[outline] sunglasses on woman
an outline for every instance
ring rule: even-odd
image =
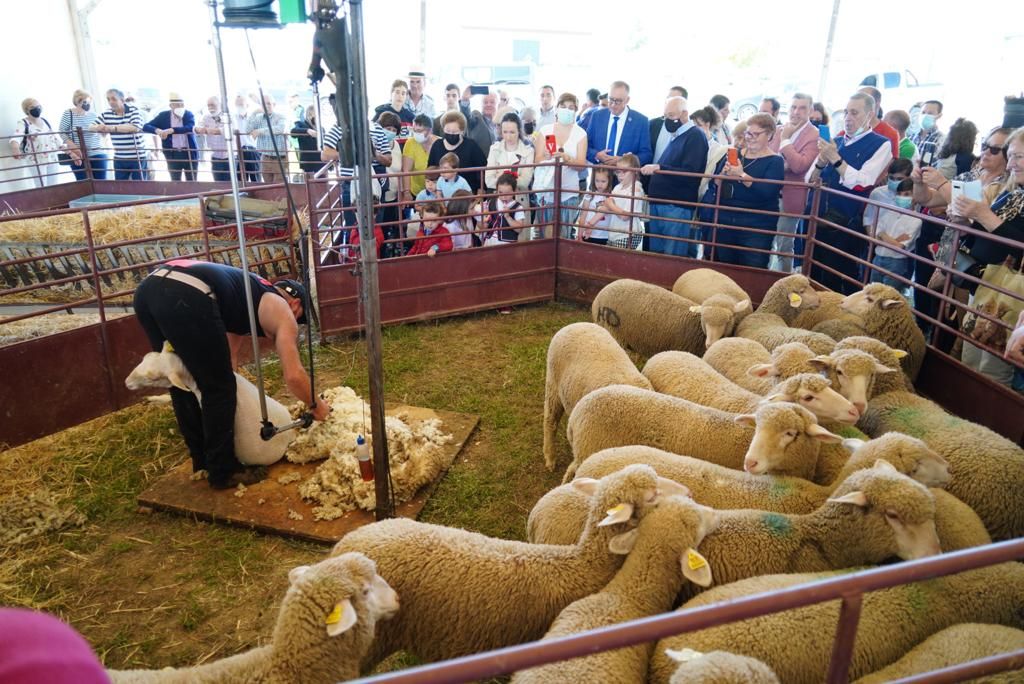
[[[1005,146],[997,146],[991,145],[987,143],[982,143],[981,148],[982,152],[989,152],[994,155],[1005,154],[1007,147]]]

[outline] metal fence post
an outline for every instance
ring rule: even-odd
[[[817,220],[820,208],[821,196],[821,184],[820,179],[816,179],[810,190],[812,196],[811,209],[808,218],[807,229],[804,248],[803,262],[801,270],[804,276],[810,278],[812,267],[812,259],[814,243],[816,238]]]

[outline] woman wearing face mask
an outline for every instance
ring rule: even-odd
[[[50,134],[54,131],[48,121],[42,117],[42,107],[37,99],[27,98],[21,103],[25,117],[19,121],[10,140],[12,155],[17,159],[25,159],[29,161],[28,172],[39,188],[54,185],[59,182],[60,168],[58,161],[58,151],[64,147],[63,136]]]
[[[485,174],[486,187],[489,192],[494,192],[498,178],[507,171],[516,175],[517,180],[515,201],[525,205],[527,192],[533,176],[533,168],[520,166],[534,164],[535,150],[523,140],[518,115],[513,112],[505,113],[501,120],[499,130],[501,138],[490,147],[487,163],[488,169]]]
[[[378,174],[398,174],[402,169],[403,160],[402,149],[397,140],[402,125],[398,116],[390,112],[383,112],[376,123],[371,125],[371,143],[374,149],[373,171]],[[377,213],[377,221],[382,224],[385,238],[389,240],[400,238],[401,228],[397,223],[400,217],[397,204],[399,185],[398,178],[382,178],[382,204]],[[385,244],[383,251],[384,259],[401,255],[401,245],[397,243]]]
[[[312,105],[305,107],[303,119],[295,122],[290,134],[295,140],[299,148],[298,154],[300,166],[303,173],[316,173],[324,164],[320,161],[319,140],[320,131],[316,119],[316,108]]]
[[[172,91],[169,95],[169,109],[158,113],[153,119],[143,126],[143,132],[157,135],[162,140],[161,144],[171,180],[176,181],[184,180],[195,181],[197,154],[197,145],[194,133],[195,121],[193,113],[185,109],[183,97]]]
[[[467,138],[465,134],[467,126],[466,117],[459,111],[448,111],[441,118],[442,137],[431,146],[428,158],[428,166],[440,166],[440,159],[450,152],[455,153],[460,161],[460,174],[465,178],[473,193],[479,193],[483,185],[483,173],[478,171],[466,171],[465,169],[484,167],[488,164],[485,154],[473,140]]]
[[[86,180],[90,169],[95,180],[105,180],[107,176],[107,156],[103,149],[103,140],[100,134],[87,131],[97,121],[98,113],[93,106],[93,99],[90,93],[80,89],[74,92],[72,99],[73,107],[64,111],[61,118],[59,128],[65,143],[70,162],[70,167],[77,180]],[[82,136],[88,160],[83,160],[83,144],[79,139],[78,128],[83,130]]]
[[[830,119],[824,104],[820,102],[814,102],[809,117],[809,121],[816,126],[824,124],[825,125],[829,125]]]
[[[432,131],[432,120],[426,114],[419,114],[414,118],[412,132],[412,136],[405,143],[402,149],[402,172],[422,172],[427,169],[430,149],[439,139]],[[402,190],[401,194],[403,201],[409,203],[404,208],[404,213],[408,215],[413,209],[412,203],[417,195],[425,189],[425,175],[406,176],[401,179]]]
[[[520,113],[520,117],[522,124],[524,140],[530,145],[536,149],[542,142],[539,138],[539,129],[537,126],[537,118],[536,111],[531,107],[525,107]]]
[[[722,143],[714,138],[715,131],[719,129],[721,119],[716,109],[712,104],[690,114],[689,119],[699,128],[703,131],[708,140],[709,146],[708,158],[704,174],[712,175],[719,162],[727,153],[728,145]],[[705,177],[701,183],[698,193],[698,197],[703,197],[709,183],[710,179]]]
[[[561,174],[561,211],[562,237],[571,239],[580,201],[579,188],[580,174],[586,175],[586,169],[573,169],[572,164],[587,164],[587,132],[575,123],[578,101],[572,93],[564,93],[556,100],[555,123],[546,125],[541,128],[535,156],[537,162],[541,163],[560,158],[562,163]],[[535,184],[535,189],[552,189],[555,181],[553,169],[545,169],[546,173],[535,172],[540,179]],[[554,221],[554,208],[543,208],[539,222],[544,225],[545,237],[550,233],[547,227]],[[540,203],[542,208],[555,203],[554,192],[540,194]],[[548,146],[550,137],[554,137],[554,154],[550,151]]]

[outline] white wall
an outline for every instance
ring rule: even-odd
[[[0,3],[0,24],[3,28],[0,44],[0,64],[5,65],[0,80],[0,136],[10,136],[20,129],[19,123],[22,118],[21,101],[27,97],[38,98],[43,108],[43,116],[56,128],[63,110],[71,106],[71,97],[74,90],[80,87],[79,65],[66,0],[32,0],[28,2],[4,0]],[[5,139],[0,145],[0,181],[23,176],[24,171],[8,169],[16,161],[11,157],[9,144]],[[3,183],[2,192],[34,186],[29,179],[18,184]]]

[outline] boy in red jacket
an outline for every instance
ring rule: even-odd
[[[414,255],[425,254],[430,257],[434,257],[439,251],[450,252],[454,249],[449,232],[442,224],[443,210],[438,202],[426,202],[418,206],[419,211],[422,221],[421,227],[417,234],[412,246],[406,255]]]

